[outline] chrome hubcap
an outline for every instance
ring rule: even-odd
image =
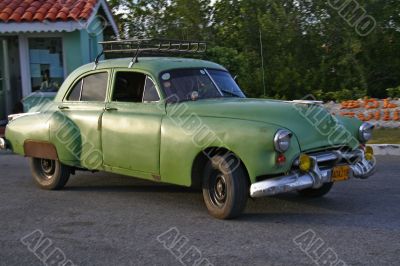
[[[209,191],[210,193],[210,197],[213,204],[219,207],[223,207],[226,201],[227,195],[227,189],[226,180],[223,174],[219,173],[211,180],[210,185]]]
[[[55,171],[55,165],[54,161],[46,159],[41,159],[40,165],[41,167],[41,169],[44,175],[43,175],[45,179],[50,179],[53,175]]]

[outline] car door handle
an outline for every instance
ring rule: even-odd
[[[59,108],[57,109],[63,110],[70,109],[68,108],[70,107],[61,105],[57,107]]]
[[[104,111],[116,111],[119,109],[112,107],[106,107],[105,106]]]

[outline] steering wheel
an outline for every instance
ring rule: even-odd
[[[199,94],[198,92],[194,90],[194,91],[191,92],[187,94],[186,98],[188,99],[186,100],[190,100],[195,101],[199,98]]]

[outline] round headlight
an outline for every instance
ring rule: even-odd
[[[275,150],[282,153],[288,150],[290,146],[290,142],[292,135],[292,133],[287,130],[281,129],[275,134],[274,140],[274,144]]]
[[[374,126],[372,124],[368,123],[364,123],[360,126],[359,131],[359,139],[361,143],[365,143],[369,141],[372,137],[372,132],[374,128]]]

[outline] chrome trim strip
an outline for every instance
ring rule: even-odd
[[[348,160],[352,159],[361,158],[362,154],[358,151],[360,150],[356,150],[352,152],[343,152],[339,151],[323,152],[307,154],[311,157],[314,157],[318,163],[321,163],[331,161],[340,161],[343,159]],[[297,158],[294,162],[294,165],[297,166],[299,165],[299,162]]]
[[[316,160],[318,163],[330,161],[334,161],[340,158],[339,157],[336,153],[333,153],[329,152],[331,153],[326,153],[319,155],[316,156]]]
[[[33,115],[40,114],[40,112],[27,112],[29,113],[24,113],[14,114],[8,115],[8,120],[9,122],[16,119],[21,117]]]

